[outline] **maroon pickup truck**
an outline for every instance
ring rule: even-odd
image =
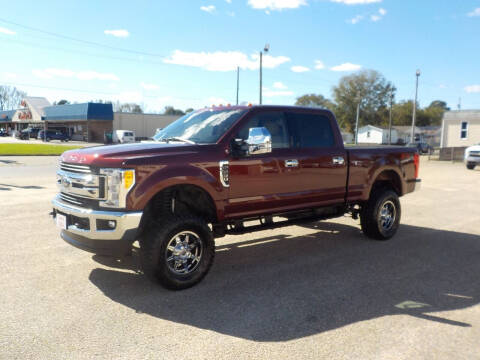
[[[167,288],[182,289],[194,285],[206,275],[212,265],[215,251],[214,238],[287,225],[304,221],[314,221],[342,216],[348,212],[355,219],[360,218],[362,231],[371,239],[388,240],[398,230],[401,213],[399,197],[415,190],[418,185],[419,158],[415,149],[404,147],[345,147],[334,115],[327,110],[280,106],[234,106],[203,109],[184,116],[157,133],[152,142],[87,148],[65,152],[61,157],[57,178],[59,192],[53,201],[53,216],[64,240],[79,248],[99,254],[120,256],[130,252],[134,241],[139,240],[141,260],[144,272]]]

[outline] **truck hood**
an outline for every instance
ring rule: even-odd
[[[478,145],[474,145],[467,148],[466,151],[470,152],[471,151],[480,151],[480,144]]]
[[[201,145],[194,145],[176,142],[170,143],[153,142],[151,143],[135,143],[118,145],[100,146],[72,150],[64,152],[61,156],[61,161],[72,163],[95,166],[112,167],[119,167],[135,163],[135,160],[162,156],[171,156],[197,153]]]

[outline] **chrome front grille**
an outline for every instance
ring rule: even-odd
[[[83,202],[79,199],[75,197],[68,195],[64,193],[60,193],[60,198],[61,200],[70,204],[77,205],[83,205]]]
[[[60,170],[67,172],[79,173],[90,174],[92,173],[90,166],[86,165],[72,164],[70,163],[60,162]]]
[[[76,205],[80,205],[81,199],[101,200],[105,198],[105,176],[96,174],[93,173],[88,165],[80,165],[61,162],[60,164],[60,168],[57,172],[57,185],[61,193],[64,197],[62,199]],[[73,197],[70,200],[67,196]]]

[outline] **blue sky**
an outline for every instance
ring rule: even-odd
[[[331,98],[331,89],[341,77],[359,69],[376,69],[397,86],[397,100],[414,98],[415,70],[421,69],[419,100],[422,107],[437,99],[445,100],[451,108],[456,108],[460,97],[463,109],[480,108],[480,0],[245,0],[107,1],[10,1],[0,0],[0,13],[0,84],[14,85],[34,96],[45,96],[51,101],[66,99],[79,102],[97,99],[117,100],[143,104],[147,112],[161,111],[167,104],[183,109],[190,107],[197,108],[213,104],[235,103],[236,67],[240,66],[240,101],[258,103],[258,53],[268,42],[271,50],[264,58],[264,104],[294,104],[295,98],[306,93],[319,93]]]

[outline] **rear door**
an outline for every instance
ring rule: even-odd
[[[291,132],[292,152],[291,157],[298,161],[300,180],[294,185],[305,206],[322,206],[332,204],[340,204],[345,201],[347,178],[347,155],[341,139],[337,134],[338,126],[334,117],[329,112],[300,110],[296,112],[292,111],[286,113],[287,122]]]

